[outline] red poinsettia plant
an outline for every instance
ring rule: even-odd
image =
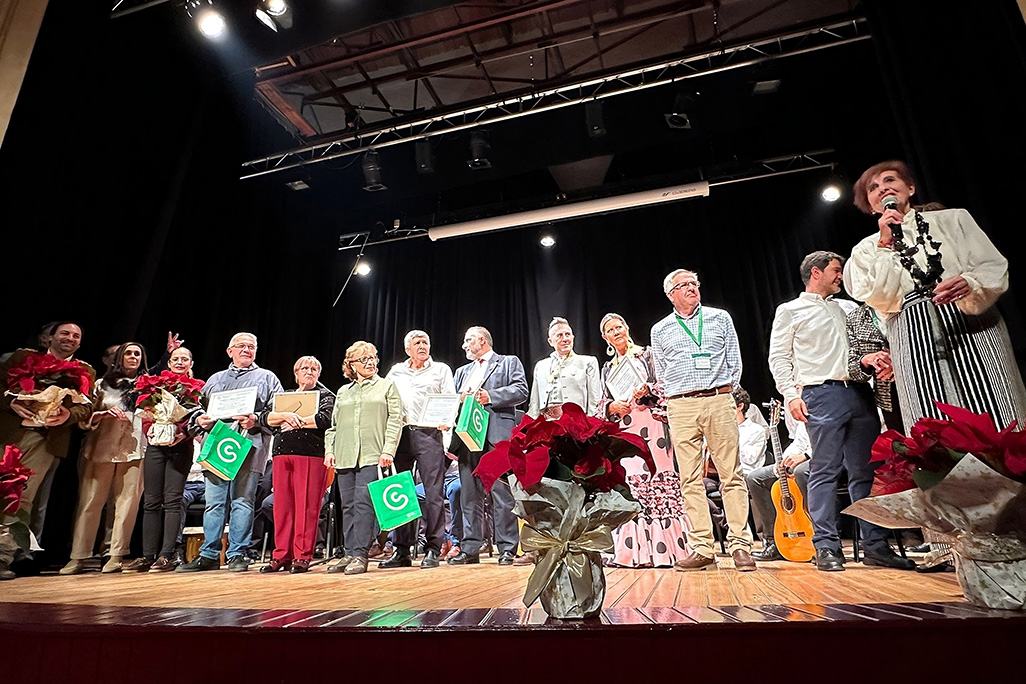
[[[542,416],[533,419],[526,416],[512,433],[510,439],[496,444],[494,449],[483,456],[475,472],[489,491],[499,477],[512,470],[519,483],[526,489],[538,484],[543,476],[559,480],[574,482],[582,486],[587,493],[617,491],[627,498],[634,500],[626,483],[626,474],[621,459],[637,456],[643,458],[649,471],[654,473],[656,469],[649,447],[641,436],[626,432],[616,423],[588,416],[579,405],[568,403],[563,405],[561,418],[552,421]]]
[[[135,388],[139,393],[136,403],[137,407],[144,410],[150,410],[156,407],[161,401],[161,390],[167,391],[184,407],[193,407],[199,405],[204,382],[190,377],[185,374],[177,374],[170,371],[164,371],[158,375],[141,375],[136,380]]]
[[[1026,482],[1026,432],[1017,431],[1017,420],[999,432],[989,414],[977,414],[963,408],[934,402],[947,419],[921,418],[912,428],[908,437],[894,430],[885,431],[874,443],[871,460],[884,462],[876,472],[872,495],[890,494],[915,488],[928,489],[942,480],[964,455],[970,453],[999,473],[1017,482]]]
[[[28,354],[16,365],[9,370],[7,375],[8,391],[20,394],[33,394],[51,386],[73,389],[86,396],[90,394],[91,377],[85,367],[76,361],[62,360],[48,353],[33,352]]]
[[[29,478],[34,475],[34,471],[21,464],[22,452],[13,445],[7,445],[0,461],[0,516],[13,516],[18,512],[21,502],[23,493]]]

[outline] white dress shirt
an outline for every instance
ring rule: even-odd
[[[827,380],[848,380],[848,343],[846,325],[846,314],[858,307],[854,302],[803,292],[794,300],[781,304],[777,309],[770,340],[769,365],[778,390],[784,398],[784,406],[800,396],[802,387],[820,384]]]
[[[476,361],[472,371],[468,374],[462,388],[459,388],[461,392],[465,391],[473,393],[480,389],[485,379],[485,372],[488,366],[488,363],[494,354],[494,350],[489,350]]]
[[[428,394],[447,394],[451,395],[456,393],[452,371],[447,364],[433,361],[429,356],[422,368],[416,370],[412,368],[410,359],[394,365],[385,377],[395,383],[402,399],[404,425],[415,424],[419,418],[426,403]]]
[[[764,464],[766,444],[768,437],[767,428],[750,419],[746,419],[738,425],[739,439],[739,456],[743,473],[747,475]]]

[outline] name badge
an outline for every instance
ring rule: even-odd
[[[711,353],[694,353],[692,356],[697,370],[711,370]]]

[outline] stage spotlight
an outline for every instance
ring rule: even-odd
[[[207,38],[214,39],[221,37],[225,33],[227,25],[224,18],[213,5],[212,0],[188,0],[185,6],[186,12],[196,23],[201,33]]]
[[[491,168],[491,163],[487,157],[490,147],[487,137],[487,131],[476,131],[471,134],[470,143],[470,159],[467,160],[467,164],[471,169],[478,170]]]
[[[382,181],[380,160],[377,152],[372,149],[367,152],[362,160],[361,165],[365,183],[363,189],[369,192],[374,192],[387,190],[387,186],[384,185]]]
[[[664,116],[667,126],[672,129],[690,129],[692,126],[691,119],[695,104],[694,98],[690,94],[683,92],[679,92],[675,97],[671,111],[664,114]]]
[[[288,6],[284,0],[263,0],[260,5],[256,8],[255,13],[256,17],[260,22],[273,31],[277,32],[279,28],[288,29],[292,27],[292,14],[289,10]]]
[[[546,248],[550,248],[554,246],[556,242],[555,238],[550,234],[544,234],[539,241],[541,246]]]
[[[841,196],[841,191],[839,187],[835,185],[828,185],[822,189],[821,194],[822,199],[827,202],[836,202]]]
[[[367,276],[371,272],[371,268],[369,264],[365,261],[361,259],[357,264],[355,268],[355,273],[360,276]]]

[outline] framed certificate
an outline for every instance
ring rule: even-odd
[[[257,386],[239,389],[212,393],[209,398],[206,414],[215,419],[223,419],[238,415],[246,415],[254,413],[258,391]]]
[[[276,394],[273,399],[273,412],[288,412],[295,413],[304,419],[315,416],[319,407],[319,393],[316,391],[308,391],[304,392],[289,392]]]
[[[646,381],[632,361],[626,359],[614,368],[608,375],[606,379],[606,384],[613,399],[617,401],[627,401],[631,399],[635,390]]]
[[[427,427],[436,428],[441,425],[452,425],[460,404],[460,396],[456,394],[428,394],[422,411],[415,421],[410,424],[419,427]]]

